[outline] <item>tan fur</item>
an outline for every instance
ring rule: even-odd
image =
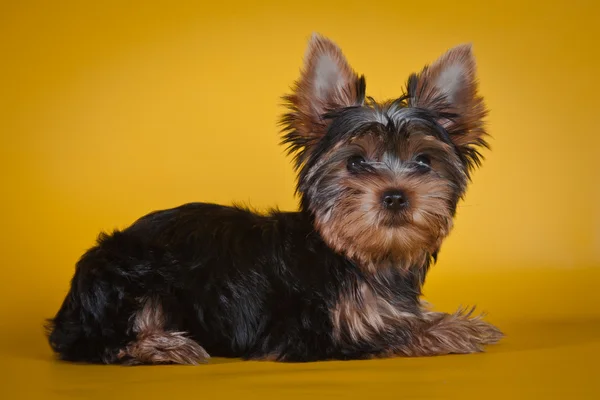
[[[504,336],[500,330],[482,319],[482,316],[472,316],[473,308],[469,311],[462,309],[452,314],[436,312],[427,312],[423,314],[423,319],[411,324],[413,330],[410,345],[399,348],[399,353],[406,356],[427,356],[451,354],[466,354],[484,351],[482,346],[498,342]]]
[[[329,109],[352,105],[356,103],[358,97],[355,84],[358,77],[347,61],[341,50],[334,42],[315,33],[309,42],[300,79],[296,82],[294,93],[285,98],[297,108],[297,122],[295,126],[300,133],[310,140],[318,140],[324,133],[327,126],[320,116]],[[327,93],[320,93],[316,88],[317,70],[321,57],[326,57],[333,62],[338,79],[332,82],[333,88]]]
[[[426,311],[416,314],[401,311],[388,300],[375,294],[365,282],[355,290],[342,295],[331,316],[334,328],[334,339],[343,343],[351,342],[356,343],[363,341],[368,342],[387,332],[399,329],[407,332],[410,339],[405,343],[395,346],[380,357],[387,357],[396,355],[411,356],[427,356],[451,354],[464,354],[482,351],[484,345],[496,343],[504,336],[497,328],[483,320],[481,316],[472,316],[473,311],[459,310],[453,314]]]
[[[447,203],[450,198],[451,187],[446,179],[438,178],[424,178],[400,174],[381,174],[357,181],[353,179],[342,180],[341,184],[354,191],[355,195],[342,198],[330,214],[320,214],[317,209],[316,228],[329,246],[350,258],[358,261],[361,266],[368,269],[376,264],[380,257],[392,257],[396,262],[398,268],[406,269],[416,265],[423,265],[427,256],[438,249],[443,239],[452,229],[452,217],[449,213]],[[402,189],[407,195],[411,204],[409,212],[400,216],[406,222],[398,225],[385,226],[386,220],[392,217],[381,208],[381,197],[383,192],[392,188]]]
[[[462,147],[478,143],[486,134],[483,119],[487,116],[488,112],[482,97],[478,95],[478,84],[476,74],[476,64],[471,44],[464,44],[450,49],[431,65],[423,69],[419,75],[417,88],[411,101],[411,105],[426,108],[432,108],[449,112],[455,112],[459,114],[459,118],[454,121],[440,121],[448,131],[452,139],[457,146]],[[443,77],[453,70],[456,71],[457,83],[450,86],[448,80]],[[438,100],[441,95],[445,97],[445,104],[440,105]],[[453,133],[460,130],[460,134]]]
[[[394,325],[399,321],[405,318],[411,318],[412,314],[401,312],[388,301],[384,298],[376,295],[367,283],[361,283],[356,290],[352,290],[342,294],[338,303],[332,314],[332,320],[334,328],[334,339],[339,340],[347,338],[354,342],[372,340],[390,325]]]
[[[148,298],[143,304],[141,310],[136,313],[133,323],[133,330],[137,335],[137,339],[126,346],[119,354],[119,358],[130,358],[126,363],[131,364],[159,364],[170,363],[195,365],[205,362],[210,358],[207,352],[195,341],[187,337],[184,332],[165,331],[164,327],[165,319],[160,302]]]
[[[328,174],[337,175],[339,180],[336,184],[352,194],[344,196],[337,201],[334,208],[325,212],[315,208],[316,228],[330,247],[356,261],[366,270],[372,272],[376,270],[379,259],[391,257],[396,263],[397,268],[406,269],[418,264],[423,265],[428,255],[437,250],[452,228],[453,221],[447,206],[453,195],[449,180],[445,178],[448,161],[460,165],[460,160],[449,145],[415,129],[407,141],[403,141],[398,153],[402,159],[409,160],[419,154],[435,152],[443,157],[445,162],[432,158],[432,167],[437,174],[425,176],[416,176],[409,170],[385,158],[385,148],[381,135],[367,133],[347,143],[339,143],[322,156],[320,161],[308,172],[308,178],[324,164],[330,164]],[[337,163],[331,163],[331,158],[336,156],[342,148],[346,154],[364,154],[367,159],[377,161],[374,165],[378,171],[377,175],[364,177],[358,180],[347,172],[344,157]],[[392,215],[381,207],[382,193],[390,189],[399,189],[404,191],[408,197],[410,209],[401,215]],[[401,219],[405,223],[393,225],[394,219]]]

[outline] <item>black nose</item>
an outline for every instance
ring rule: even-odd
[[[387,209],[394,211],[398,211],[404,208],[408,205],[408,201],[406,195],[402,191],[398,190],[390,190],[383,193],[383,206]]]

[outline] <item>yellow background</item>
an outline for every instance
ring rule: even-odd
[[[0,151],[2,204],[0,303],[1,399],[79,397],[110,398],[221,397],[279,397],[481,398],[599,398],[600,314],[600,188],[599,71],[600,11],[594,1],[314,1],[204,2],[112,1],[3,1],[0,5]],[[488,121],[493,148],[460,207],[455,230],[445,244],[424,291],[437,308],[450,312],[460,304],[479,304],[509,337],[483,355],[299,365],[215,361],[210,366],[134,368],[75,366],[54,362],[42,335],[41,323],[59,308],[77,259],[101,231],[125,226],[147,212],[192,201],[245,202],[260,208],[296,209],[294,173],[279,141],[276,123],[282,110],[280,98],[298,76],[307,39],[314,30],[338,42],[355,69],[367,77],[367,93],[379,99],[399,96],[407,77],[457,43],[473,42],[482,90],[491,111]]]

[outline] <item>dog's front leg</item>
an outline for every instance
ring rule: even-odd
[[[451,354],[465,354],[483,351],[484,345],[496,343],[503,335],[498,328],[483,320],[481,316],[475,316],[472,310],[459,310],[452,314],[430,311],[424,308],[423,303],[415,298],[414,302],[391,296],[387,296],[376,293],[366,284],[350,292],[342,294],[332,313],[333,339],[342,352],[353,358],[388,357],[395,356],[429,356]]]
[[[496,343],[503,337],[503,333],[493,325],[483,320],[481,316],[473,316],[473,309],[467,310],[461,309],[452,314],[426,311],[420,315],[413,318],[407,318],[403,321],[399,321],[400,329],[407,332],[401,336],[408,339],[394,349],[394,353],[406,356],[429,356],[451,354],[465,354],[483,351],[485,345]]]

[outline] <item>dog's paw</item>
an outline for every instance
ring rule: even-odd
[[[483,351],[485,345],[497,343],[503,337],[503,333],[495,326],[483,320],[483,315],[474,315],[474,308],[470,309],[460,309],[452,314],[437,312],[428,312],[423,315],[424,319],[412,333],[412,340],[407,352],[410,355],[432,355],[455,354],[469,354]]]
[[[196,365],[208,362],[210,356],[198,343],[179,332],[159,332],[155,333],[142,335],[136,341],[129,344],[125,349],[120,352],[118,357],[122,359],[124,364],[128,365],[151,364],[173,364]]]

